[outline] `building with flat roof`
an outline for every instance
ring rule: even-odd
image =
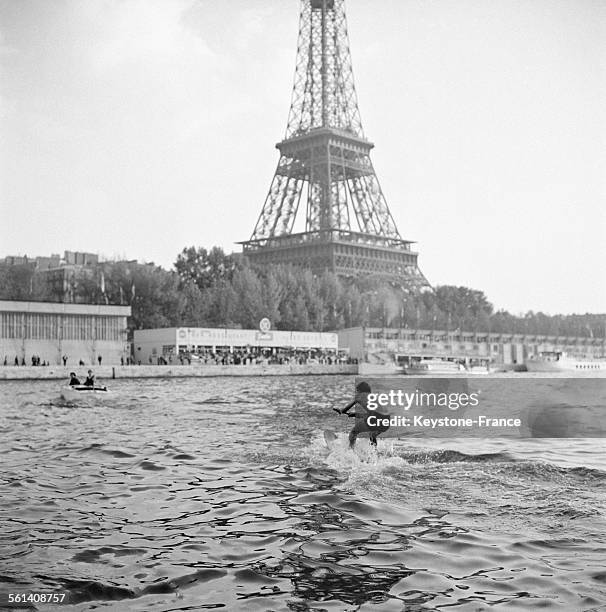
[[[15,365],[15,359],[21,364],[24,360],[27,365],[32,365],[32,357],[39,357],[41,361],[54,365],[62,364],[62,357],[67,356],[67,366],[77,365],[81,361],[87,365],[98,364],[100,356],[104,365],[119,364],[131,354],[127,340],[127,318],[131,313],[130,306],[99,305],[39,302],[5,301],[0,300],[0,364]]]
[[[499,365],[512,365],[521,364],[545,351],[562,351],[584,358],[598,358],[606,355],[606,338],[596,338],[542,335],[534,334],[497,333],[415,329],[403,328],[370,328],[357,327],[340,330],[338,334],[340,348],[349,350],[350,356],[366,363],[379,364],[399,363],[410,357],[451,359],[468,363],[484,361]]]
[[[56,301],[83,303],[83,298],[78,295],[77,288],[82,282],[100,282],[100,277],[97,268],[102,265],[97,254],[84,252],[74,252],[65,250],[63,257],[57,254],[32,257],[26,256],[8,256],[0,260],[0,266],[7,268],[27,266],[44,284],[46,288],[45,299]]]
[[[281,350],[289,351],[326,352],[336,353],[338,349],[338,337],[336,333],[288,331],[272,331],[263,332],[259,330],[210,328],[173,328],[134,330],[134,359],[142,364],[157,363],[160,356],[168,362],[182,355],[197,355],[223,353],[252,350],[276,353]]]
[[[49,269],[56,268],[62,265],[75,265],[86,266],[97,265],[99,262],[99,256],[93,253],[65,251],[63,258],[58,254],[52,254],[49,256],[37,256],[31,257],[26,255],[20,256],[6,256],[4,259],[0,260],[0,264],[7,266],[30,265],[38,271],[43,271]]]

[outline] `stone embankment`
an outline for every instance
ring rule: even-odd
[[[73,371],[83,380],[88,369],[92,369],[98,380],[112,379],[203,377],[234,376],[276,376],[299,375],[354,375],[358,373],[358,366],[354,364],[313,364],[257,365],[197,365],[178,365],[156,366],[152,365],[114,366],[107,365],[97,366],[5,366],[0,366],[0,380],[36,380],[69,379],[69,372]]]

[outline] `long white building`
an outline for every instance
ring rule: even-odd
[[[134,350],[135,360],[145,364],[151,361],[156,364],[158,357],[178,357],[178,354],[234,351],[250,349],[296,349],[310,351],[318,350],[336,352],[338,348],[338,337],[336,333],[285,331],[273,331],[263,332],[259,330],[208,328],[177,328],[134,330]]]
[[[410,357],[432,357],[452,359],[468,362],[488,361],[493,364],[514,365],[525,363],[529,357],[535,356],[544,351],[561,351],[592,359],[603,357],[606,353],[606,338],[598,338],[538,335],[526,334],[498,333],[414,329],[402,328],[367,328],[357,327],[340,330],[338,334],[340,347],[349,351],[350,356],[363,362],[376,363],[394,363]]]
[[[0,364],[14,365],[16,360],[21,364],[32,365],[31,357],[36,356],[51,365],[62,365],[63,357],[67,357],[67,366],[75,366],[81,361],[88,365],[97,365],[100,356],[104,365],[120,364],[122,358],[126,360],[130,353],[127,341],[127,318],[131,313],[131,306],[119,306],[39,302],[5,301],[0,300]]]

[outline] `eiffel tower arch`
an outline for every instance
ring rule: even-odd
[[[402,238],[388,207],[370,158],[370,152],[374,145],[364,135],[355,90],[345,11],[344,0],[301,0],[301,9],[294,85],[285,138],[276,145],[280,158],[268,194],[250,239],[242,242],[244,255],[255,265],[291,264],[310,268],[315,274],[327,270],[346,277],[368,275],[379,276],[415,290],[430,286],[418,267],[417,254],[412,248],[413,242]]]

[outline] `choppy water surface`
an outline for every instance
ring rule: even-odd
[[[0,592],[49,589],[68,591],[70,604],[37,609],[188,610],[407,610],[606,610],[606,463],[603,440],[455,441],[383,441],[376,459],[361,444],[357,456],[342,447],[328,455],[320,433],[328,426],[344,433],[353,422],[330,411],[352,398],[353,377],[295,377],[136,381],[112,381],[113,398],[102,405],[70,405],[60,400],[58,382],[2,383],[0,406]]]

